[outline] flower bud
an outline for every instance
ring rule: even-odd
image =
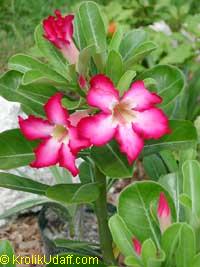
[[[62,16],[60,11],[56,9],[55,14],[55,16],[49,16],[48,18],[43,21],[44,37],[55,46],[59,49],[60,49],[64,57],[68,60],[70,64],[76,64],[78,60],[79,54],[79,52],[74,43],[73,38],[73,24],[74,16],[72,15]]]
[[[141,254],[142,245],[141,244],[139,240],[134,237],[133,239],[132,237],[133,246],[135,251],[138,256],[142,255]]]
[[[160,226],[161,232],[163,233],[171,224],[171,211],[167,200],[164,193],[162,191],[160,194],[158,205],[157,214]]]

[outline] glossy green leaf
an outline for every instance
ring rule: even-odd
[[[91,46],[86,47],[82,50],[80,51],[78,63],[78,70],[80,74],[84,75],[84,76],[88,74],[88,70],[90,61],[92,57],[93,57],[96,52],[96,47],[93,45],[89,45]]]
[[[134,252],[132,241],[133,234],[132,236],[132,234],[129,230],[121,217],[117,214],[115,214],[110,218],[109,223],[110,230],[114,241],[120,251],[125,256],[130,256],[135,253]]]
[[[72,183],[73,179],[72,174],[66,169],[55,165],[55,166],[50,167],[50,170],[54,177],[55,178],[56,184]]]
[[[106,65],[106,75],[113,81],[116,86],[120,78],[123,74],[123,65],[122,58],[120,54],[114,50],[111,50],[109,53]]]
[[[55,242],[53,243],[57,246],[55,247],[61,248],[68,249],[68,250],[73,252],[74,253],[79,253],[88,255],[92,256],[95,255],[100,256],[99,253],[97,253],[96,249],[99,249],[99,245],[95,243],[92,243],[84,241],[74,240],[61,239],[57,239],[53,241]]]
[[[181,177],[180,177],[178,172],[176,173],[170,173],[160,177],[159,182],[170,194],[174,201],[176,209],[177,215],[177,220],[179,220],[180,212],[180,204],[179,195],[181,191],[182,185]]]
[[[199,267],[200,265],[200,254],[197,254],[192,261],[192,262],[189,267]]]
[[[156,44],[152,42],[148,41],[143,43],[136,48],[134,50],[134,54],[129,58],[125,61],[125,68],[127,69],[134,65],[137,61],[141,60],[154,50],[157,48]]]
[[[200,165],[198,161],[194,160],[189,160],[184,163],[182,168],[183,174],[183,193],[185,194],[191,199],[192,203],[192,213],[195,214],[200,218],[200,207],[199,202],[200,204]]]
[[[56,88],[50,85],[44,84],[32,84],[24,86],[21,85],[22,79],[22,74],[16,71],[7,71],[0,79],[0,95],[9,101],[12,101],[21,103],[22,107],[23,110],[28,113],[32,113],[37,115],[39,114],[43,115],[44,113],[43,107],[44,103],[46,103],[50,96],[51,96],[57,92]]]
[[[156,181],[160,178],[161,175],[167,174],[168,171],[167,170],[166,166],[164,162],[159,154],[152,154],[154,155],[150,155],[143,158],[143,163],[146,174],[153,180],[157,180]]]
[[[123,32],[122,28],[118,27],[117,31],[114,34],[110,42],[109,46],[109,50],[113,50],[118,51],[119,49],[120,44],[123,37]]]
[[[33,58],[33,57],[23,54],[18,54],[11,57],[8,64],[9,68],[20,72],[25,73],[23,80],[24,84],[27,84],[39,79],[44,78],[59,83],[66,83],[67,81],[65,78],[49,67],[38,60]]]
[[[162,101],[161,107],[163,107],[172,101],[173,101],[176,96],[180,94],[183,89],[185,85],[185,80],[183,75],[181,71],[177,68],[173,66],[167,65],[158,65],[154,67],[153,68],[146,71],[138,77],[138,79],[142,79],[151,78],[158,82],[157,83],[156,86],[150,86],[149,89],[152,90],[156,92],[163,98],[163,103]]]
[[[168,202],[172,211],[172,217],[175,218],[176,214],[173,201],[171,197],[167,191],[159,184],[152,181],[145,181],[141,182],[136,182],[123,190],[119,197],[118,212],[126,224],[131,233],[137,237],[141,242],[149,238],[150,238],[156,242],[156,245],[158,245],[158,229],[153,218],[151,214],[151,208],[156,206],[161,192],[164,192],[168,200]]]
[[[45,193],[49,186],[45,184],[20,176],[8,173],[0,172],[0,187],[2,187],[20,191],[28,192],[40,195],[45,195]]]
[[[123,93],[129,89],[132,82],[136,75],[136,72],[132,70],[127,70],[129,71],[126,71],[120,79],[117,85],[117,89],[119,89],[121,95],[123,95]]]
[[[138,261],[138,258],[135,256],[129,256],[125,258],[124,263],[127,265],[125,266],[134,267],[139,267],[143,266],[141,262],[140,264]]]
[[[113,178],[124,178],[131,177],[133,173],[133,166],[130,166],[125,156],[119,150],[118,144],[114,142],[112,142],[102,147],[96,147],[94,146],[91,150],[91,155],[93,159],[98,167],[105,175],[110,177]]]
[[[177,250],[178,245],[181,231],[182,227],[182,224],[180,223],[174,223],[176,224],[172,224],[163,234],[161,240],[161,245],[166,255],[166,259],[164,267],[172,266],[170,265],[173,264],[174,264],[175,258],[174,260],[174,255]]]
[[[37,198],[29,199],[25,201],[21,202],[17,204],[13,207],[9,209],[7,209],[4,213],[0,214],[0,219],[4,219],[17,214],[26,210],[32,209],[33,208],[37,206],[41,206],[45,204],[49,203],[49,200],[44,198],[39,198],[39,197]]]
[[[151,140],[147,142],[146,143],[142,154],[144,155],[148,155],[154,153],[159,152],[163,150],[169,150],[185,149],[189,147],[197,142],[197,135],[196,130],[192,122],[188,121],[183,121],[179,120],[181,121],[170,121],[170,124],[171,134],[166,135],[158,140]]]
[[[70,100],[69,98],[65,97],[62,99],[62,103],[63,107],[64,107],[68,110],[73,110],[77,109],[80,105],[82,100],[81,98],[78,100]]]
[[[137,29],[139,30],[133,30],[127,33],[123,39],[120,45],[120,52],[122,56],[124,61],[126,61],[130,59],[135,53],[135,51],[140,45],[146,41],[147,37],[147,35],[145,31],[143,30]]]
[[[11,169],[19,167],[28,165],[34,158],[33,149],[36,145],[36,142],[31,142],[26,140],[18,129],[13,129],[15,130],[10,130],[0,133],[0,169],[4,170]]]
[[[179,238],[179,243],[178,247],[176,251],[176,262],[177,266],[187,267],[191,265],[190,264],[194,256],[195,256],[196,250],[195,241],[196,243],[195,236],[194,232],[192,228],[192,227],[186,224],[182,224],[184,225],[182,226]]]
[[[79,175],[80,181],[83,183],[89,183],[93,181],[94,177],[94,170],[92,164],[89,162],[88,162],[85,161],[81,163],[79,167],[79,173],[80,171]]]
[[[6,240],[0,240],[0,255],[1,259],[0,263],[0,267],[16,267],[16,264],[14,263],[13,262],[14,251],[10,242]]]
[[[99,194],[99,185],[96,183],[89,183],[85,184],[62,184],[49,187],[47,191],[46,192],[47,197],[48,197],[57,201],[67,203],[74,203],[78,204],[85,203],[89,203],[94,201],[98,198]]]
[[[106,32],[105,27],[99,8],[96,3],[88,1],[86,1],[81,4],[76,15],[78,18],[78,26],[77,35],[78,37],[80,31],[82,39],[84,35],[84,40],[87,45],[87,46],[94,45],[100,51],[104,51],[106,48]]]
[[[65,60],[58,49],[53,46],[50,42],[43,37],[43,30],[42,25],[38,25],[36,28],[35,33],[35,40],[36,44],[40,51],[47,60],[48,58],[49,63],[51,64],[55,71],[67,79],[71,79],[70,78],[68,75],[68,68]]]

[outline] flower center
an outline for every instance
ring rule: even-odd
[[[129,104],[125,102],[118,102],[113,108],[113,117],[114,121],[122,124],[126,124],[132,122],[136,114],[135,113],[132,109],[131,109]]]
[[[68,135],[68,131],[65,126],[61,125],[55,125],[55,127],[54,127],[52,135],[54,139],[55,138],[57,141],[61,142],[65,142],[67,139]]]

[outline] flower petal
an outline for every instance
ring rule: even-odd
[[[46,115],[49,121],[50,122],[54,124],[65,125],[67,124],[68,116],[69,118],[68,111],[64,108],[62,107],[61,102],[62,98],[62,94],[60,93],[56,93],[55,95],[51,97],[45,105],[44,107]]]
[[[120,150],[121,152],[126,154],[129,164],[133,164],[131,163],[138,157],[144,146],[143,140],[138,134],[133,131],[132,126],[131,124],[122,125],[119,125],[116,132],[115,137],[120,146]]]
[[[110,112],[111,109],[114,104],[118,102],[119,98],[119,92],[115,89],[113,84],[111,80],[107,77],[101,74],[95,76],[91,79],[90,86],[91,84],[87,97],[87,101],[89,105],[96,107],[100,109],[105,112]]]
[[[152,107],[156,104],[158,104],[162,102],[162,98],[156,94],[154,93],[152,93],[146,89],[143,81],[137,81],[132,84],[130,89],[125,93],[122,99],[122,101],[128,101],[126,102],[130,103],[130,107],[135,109],[136,110],[141,110],[148,109]]]
[[[78,111],[71,114],[69,118],[69,121],[71,125],[76,127],[79,122],[82,118],[90,116],[89,115],[88,110],[81,110],[83,111]]]
[[[115,133],[116,127],[113,126],[112,121],[112,117],[113,116],[101,113],[96,115],[88,117],[87,117],[81,120],[78,125],[78,131],[79,135],[90,140],[91,144],[98,146],[104,145],[112,139]]]
[[[74,176],[76,176],[79,172],[79,171],[75,164],[76,157],[75,156],[71,151],[68,145],[63,143],[60,150],[59,157],[59,162],[60,166],[65,168],[69,170],[72,174]]]
[[[76,154],[82,149],[86,148],[90,146],[90,144],[89,140],[84,138],[84,139],[79,137],[77,128],[73,127],[69,127],[68,130],[69,128],[69,144],[71,151],[75,154]]]
[[[51,135],[51,134],[53,130],[53,126],[49,124],[49,122],[40,118],[38,118],[34,116],[30,116],[26,119],[23,119],[23,118],[19,116],[19,122],[20,128],[24,136],[29,140],[33,140],[42,138],[46,138]]]
[[[141,112],[137,112],[133,124],[133,129],[139,134],[140,134],[146,139],[152,138],[157,139],[161,137],[166,134],[170,133],[169,125],[168,124],[168,120],[167,116],[163,113],[163,111],[157,108],[152,108]]]
[[[49,166],[54,165],[58,162],[59,156],[59,150],[61,146],[61,143],[58,142],[53,138],[52,137],[45,140],[41,143],[39,145],[35,150],[34,152],[35,152],[36,159],[30,164],[32,168],[33,167],[38,168],[45,167]]]

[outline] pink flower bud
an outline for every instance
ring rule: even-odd
[[[134,237],[133,239],[132,237],[133,246],[136,253],[136,254],[140,256],[141,254],[142,245],[141,244],[139,240]]]
[[[82,75],[80,75],[78,80],[79,86],[83,89],[86,87],[87,83],[87,82],[84,76]]]
[[[73,24],[74,16],[72,15],[62,16],[60,11],[56,9],[55,14],[55,16],[50,16],[46,19],[43,22],[44,36],[45,38],[59,49],[60,49],[64,57],[68,60],[70,64],[75,64],[78,60],[79,52],[74,43],[73,38]]]
[[[158,205],[157,214],[160,225],[161,232],[163,233],[171,224],[171,211],[166,198],[164,193],[162,191],[160,194]]]

